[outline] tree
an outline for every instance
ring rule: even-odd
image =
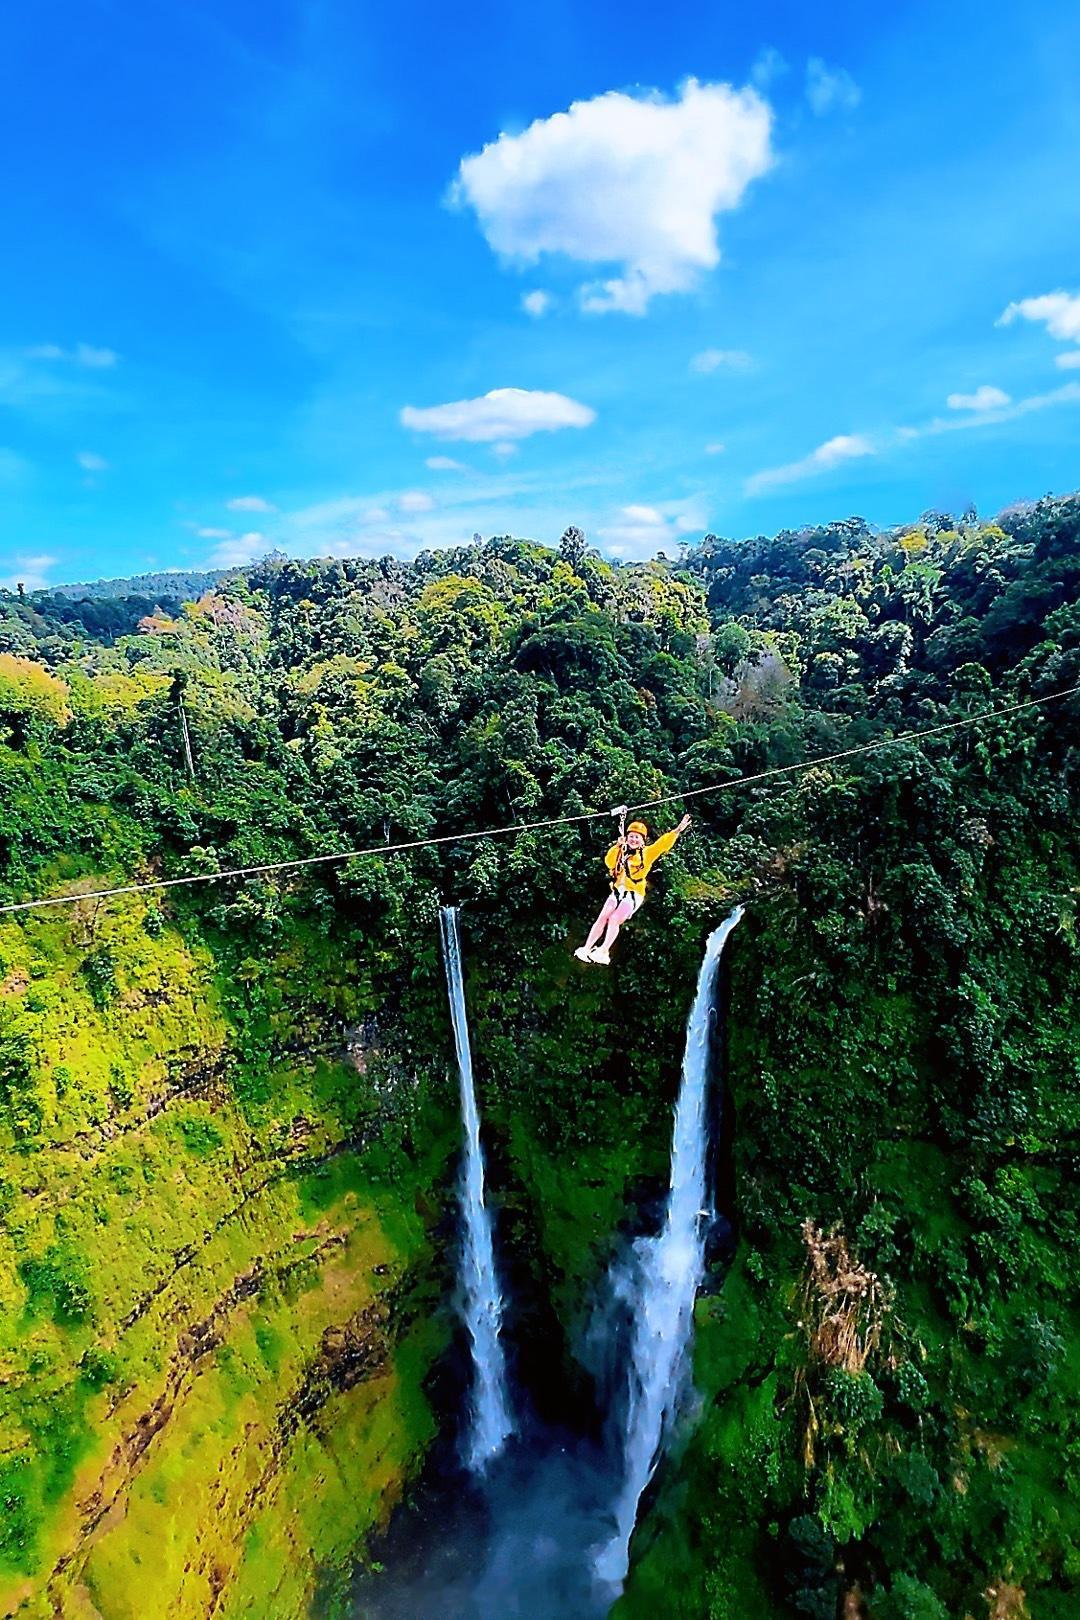
[[[577,572],[587,553],[587,541],[584,532],[572,524],[564,531],[559,544],[559,557],[566,562]]]

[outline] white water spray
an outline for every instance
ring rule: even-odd
[[[616,1534],[597,1552],[596,1575],[605,1582],[622,1583],[629,1568],[629,1546],[641,1497],[657,1465],[675,1413],[684,1378],[691,1337],[694,1302],[704,1274],[706,1227],[706,1155],[708,1132],[709,1027],[720,958],[728,936],[744,912],[737,906],[724,923],[708,937],[688,1026],[681,1085],[674,1120],[669,1192],[661,1231],[635,1244],[636,1276],[632,1299],[633,1319],[621,1486],[615,1504]]]
[[[441,907],[440,926],[459,1074],[464,1138],[464,1152],[460,1190],[463,1220],[461,1267],[463,1312],[472,1347],[473,1381],[470,1420],[465,1446],[466,1463],[475,1472],[482,1472],[503,1447],[514,1428],[509,1413],[504,1358],[500,1341],[502,1299],[495,1270],[491,1218],[485,1204],[484,1169],[465,1001],[456,908]]]

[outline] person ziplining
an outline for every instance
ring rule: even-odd
[[[364,848],[337,849],[309,855],[213,871],[137,881],[0,904],[0,916],[166,890],[341,864],[364,858],[382,860],[396,853],[509,836],[558,827],[584,824],[614,813],[624,822],[627,807],[615,811],[589,810],[500,826],[437,834],[391,843],[385,842]],[[922,744],[927,740],[1056,702],[1080,692],[1080,684],[925,728],[909,730],[824,754],[672,793],[634,806],[636,810],[649,809],[686,799],[736,790],[897,746]],[[647,829],[643,823],[632,823],[625,833],[629,857],[637,853],[650,865],[669,849],[691,818],[685,817],[678,827],[646,849]],[[617,886],[637,894],[637,901],[627,902],[624,893],[615,904],[610,897],[597,923],[610,923],[613,911],[626,907],[618,927],[641,905],[648,869],[646,865],[640,879]],[[619,847],[618,842],[605,858],[614,877]],[[591,945],[585,945],[575,955],[595,961]],[[618,931],[617,927],[604,944],[608,949]],[[599,928],[594,927],[589,940],[599,939]]]
[[[584,944],[573,953],[579,960],[600,965],[610,965],[610,951],[622,927],[640,908],[646,897],[648,876],[654,864],[673,848],[679,837],[690,826],[691,818],[687,813],[676,827],[647,845],[648,829],[643,821],[630,822],[604,856],[610,878],[611,890]]]

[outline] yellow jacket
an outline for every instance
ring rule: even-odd
[[[678,837],[678,829],[672,829],[639,851],[627,851],[620,872],[615,876],[621,850],[618,843],[611,846],[605,857],[606,866],[611,874],[615,888],[635,893],[644,898],[647,886],[647,876],[655,862],[674,847]]]

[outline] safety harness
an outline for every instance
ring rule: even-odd
[[[610,811],[611,816],[619,818],[619,833],[618,837],[619,851],[610,879],[610,886],[613,893],[618,892],[618,880],[624,872],[636,882],[644,875],[644,862],[639,852],[630,852],[626,846],[626,817],[629,812],[626,805],[617,807]],[[636,854],[640,871],[635,872],[631,864]]]

